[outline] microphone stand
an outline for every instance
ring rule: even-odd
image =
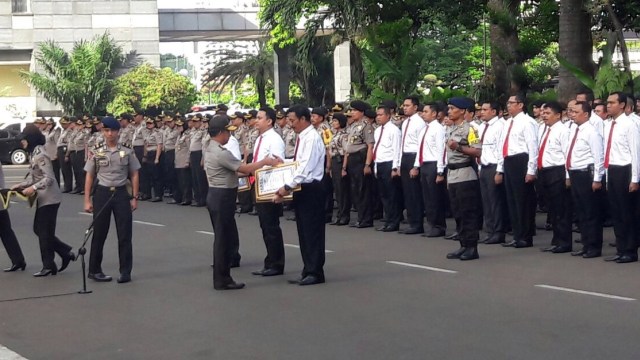
[[[81,246],[78,250],[78,254],[80,255],[81,259],[82,274],[83,284],[83,288],[77,292],[80,294],[89,294],[93,292],[91,290],[87,290],[86,281],[87,276],[86,273],[86,264],[85,259],[86,249],[86,245],[89,239],[93,233],[94,224],[96,219],[100,216],[107,206],[112,200],[114,198],[115,192],[112,192],[110,196],[102,207],[93,218],[89,226],[86,230],[84,234],[84,240]]]

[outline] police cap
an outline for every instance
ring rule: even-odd
[[[110,116],[109,116],[102,118],[102,123],[104,127],[105,128],[115,130],[119,130],[121,127],[119,122],[114,118]]]

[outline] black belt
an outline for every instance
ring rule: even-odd
[[[118,186],[105,186],[98,184],[96,187],[96,189],[100,189],[107,190],[113,192],[117,191],[118,190],[125,190],[125,192],[127,188],[126,185]]]
[[[471,167],[471,163],[463,163],[457,164],[455,163],[451,164],[451,163],[446,165],[449,170],[455,170],[464,168],[469,167]]]
[[[544,172],[549,171],[563,169],[564,171],[565,167],[564,165],[558,165],[556,166],[544,167],[539,169],[540,172]]]
[[[62,146],[57,146],[57,148],[67,148],[68,145],[60,145]]]
[[[497,164],[481,164],[482,167],[485,168],[497,167]]]
[[[625,165],[609,165],[608,168],[609,169],[615,168],[620,169],[628,167],[632,166],[630,165],[632,164],[629,164]]]
[[[437,161],[426,161],[422,162],[422,166],[423,165],[437,164]]]

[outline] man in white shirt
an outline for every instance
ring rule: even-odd
[[[400,149],[401,133],[399,128],[391,122],[391,108],[384,106],[378,106],[376,113],[376,119],[379,126],[374,132],[374,138],[375,140],[373,152],[374,170],[377,180],[378,190],[382,203],[384,215],[384,225],[376,230],[386,232],[398,231],[402,215],[401,213],[399,197],[401,195],[400,182],[399,184],[401,153]]]
[[[541,249],[546,252],[559,253],[571,252],[572,248],[571,225],[572,214],[571,203],[571,195],[566,183],[566,153],[568,149],[569,136],[570,130],[561,122],[562,114],[562,106],[555,101],[545,103],[542,115],[546,130],[542,135],[539,147],[538,162],[538,181],[539,185],[546,196],[549,220],[552,226],[553,234],[551,246]]]
[[[617,255],[613,257],[606,258],[605,260],[620,263],[636,262],[638,260],[634,221],[638,221],[634,216],[637,198],[639,175],[639,157],[640,147],[638,127],[627,116],[624,111],[628,101],[626,94],[619,92],[614,92],[607,98],[607,111],[613,120],[605,125],[605,145],[604,166],[606,170],[608,183],[608,195],[616,240]]]
[[[445,217],[447,196],[445,176],[446,161],[445,146],[445,128],[437,121],[438,111],[438,106],[434,103],[428,103],[423,108],[421,116],[426,125],[420,132],[418,137],[419,141],[418,152],[410,176],[420,178],[425,213],[427,222],[430,228],[422,237],[441,237],[445,235],[446,227]]]
[[[573,206],[578,216],[581,237],[582,249],[572,253],[572,256],[581,256],[585,258],[593,258],[601,256],[603,237],[601,200],[602,196],[602,180],[604,173],[603,139],[589,121],[589,117],[591,113],[591,107],[587,102],[579,101],[569,109],[577,125],[571,133],[567,153],[566,167],[569,175]]]
[[[481,109],[481,118],[484,123],[479,127],[480,141],[482,145],[482,151],[481,156],[478,160],[480,167],[479,179],[483,204],[484,224],[487,232],[487,236],[482,242],[486,244],[496,244],[505,242],[505,235],[508,229],[509,217],[507,209],[505,189],[503,184],[497,185],[494,180],[501,149],[499,146],[500,139],[504,126],[505,122],[498,117],[501,112],[501,106],[496,102],[483,102]]]
[[[401,176],[404,199],[404,203],[407,210],[407,220],[409,224],[409,228],[399,231],[406,235],[424,233],[423,218],[424,206],[422,202],[422,194],[419,177],[411,177],[410,172],[414,166],[416,155],[418,151],[418,136],[421,130],[425,127],[425,123],[418,113],[419,99],[414,96],[410,96],[404,99],[403,107],[405,115],[409,117],[402,124],[402,128],[401,149],[402,153],[401,166]]]
[[[255,206],[258,216],[263,238],[267,252],[262,270],[252,272],[253,275],[270,276],[274,276],[283,274],[285,261],[285,255],[282,231],[280,227],[279,218],[283,212],[282,204],[263,202],[257,202]],[[259,130],[259,135],[253,147],[253,161],[258,162],[265,158],[270,157],[284,158],[285,145],[281,137],[273,128],[276,120],[276,113],[274,109],[265,106],[258,111],[255,126]]]
[[[534,119],[524,113],[525,100],[524,95],[519,94],[510,97],[507,103],[507,111],[511,117],[506,123],[501,138],[500,144],[502,149],[497,168],[495,180],[497,184],[501,184],[504,180],[508,206],[514,237],[512,241],[502,245],[507,247],[524,248],[533,246],[533,237],[535,229],[535,219],[536,197],[534,187],[537,171],[538,146],[537,137],[537,125]]]
[[[300,246],[304,267],[299,278],[288,282],[302,286],[318,284],[325,282],[323,267],[325,260],[325,216],[324,202],[326,197],[324,188],[321,183],[324,174],[325,164],[325,147],[323,141],[311,124],[309,108],[299,105],[295,105],[287,110],[287,116],[293,129],[298,135],[294,161],[298,162],[293,179],[278,190],[274,198],[274,203],[279,203],[297,187],[302,188],[293,194],[293,200]]]

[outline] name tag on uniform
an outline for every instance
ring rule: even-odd
[[[97,161],[98,165],[102,167],[109,166],[109,158],[105,157],[99,157],[101,158],[97,158]]]
[[[124,158],[126,154],[124,150],[120,150],[122,151],[119,151],[120,158]]]

